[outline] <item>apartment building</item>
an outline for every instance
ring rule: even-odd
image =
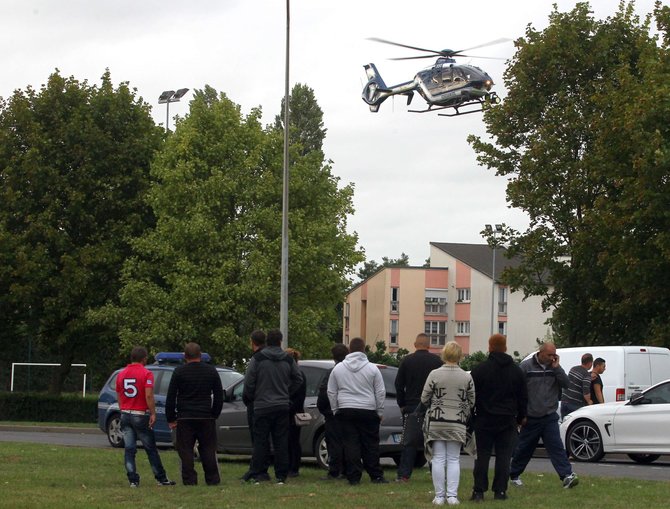
[[[542,311],[540,297],[530,297],[524,301],[522,292],[511,292],[507,286],[499,284],[499,279],[505,267],[518,264],[519,260],[507,259],[504,255],[504,247],[496,248],[495,279],[492,272],[494,251],[486,244],[434,243],[430,245],[430,267],[387,267],[381,269],[366,280],[359,283],[347,294],[344,306],[343,341],[347,344],[350,338],[361,336],[372,346],[378,341],[383,340],[391,352],[404,347],[412,352],[414,339],[420,331],[430,335],[432,351],[439,352],[447,341],[456,340],[466,353],[487,350],[487,341],[492,331],[506,334],[510,353],[517,351],[523,355],[536,349],[536,340],[546,338],[550,328],[544,323],[551,315]]]

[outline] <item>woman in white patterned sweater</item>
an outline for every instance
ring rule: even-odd
[[[461,369],[458,364],[462,357],[462,349],[458,343],[451,341],[446,344],[442,352],[443,366],[430,373],[424,386],[421,401],[427,410],[424,422],[425,456],[432,461],[432,476],[435,492],[434,505],[455,505],[460,504],[457,495],[460,477],[460,455],[461,447],[466,441],[466,426],[475,404],[475,388],[470,374]]]

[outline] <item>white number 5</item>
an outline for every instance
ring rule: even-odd
[[[124,379],[123,381],[124,395],[129,398],[133,398],[137,396],[138,392],[136,385],[136,379]]]

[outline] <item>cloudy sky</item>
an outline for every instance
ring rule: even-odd
[[[421,265],[428,256],[430,241],[480,243],[484,223],[505,223],[520,230],[528,226],[525,213],[508,208],[505,197],[506,180],[477,165],[474,152],[466,142],[467,134],[486,136],[480,113],[452,119],[429,113],[408,113],[404,98],[388,99],[377,114],[370,113],[360,96],[364,80],[363,64],[374,62],[388,85],[411,80],[416,72],[433,60],[393,62],[388,58],[414,55],[407,50],[368,41],[373,36],[431,49],[465,49],[502,37],[517,39],[529,24],[544,29],[554,2],[563,11],[573,8],[576,2],[560,0],[481,0],[473,3],[451,0],[423,3],[394,0],[363,2],[356,0],[291,0],[290,84],[303,83],[314,89],[328,130],[325,145],[326,156],[334,161],[333,171],[342,181],[355,183],[355,215],[349,219],[349,229],[356,232],[369,260],[408,254],[413,265]],[[156,103],[161,91],[180,88],[200,89],[207,84],[225,93],[246,111],[261,105],[266,123],[271,123],[279,109],[284,90],[286,0],[115,0],[1,0],[0,5],[0,96],[8,97],[16,88],[39,87],[57,67],[61,74],[96,83],[108,67],[115,83],[127,80],[152,107],[156,122],[165,123],[166,107]],[[504,97],[502,82],[505,60],[459,60],[483,67],[499,85],[495,89]],[[515,51],[511,42],[471,52],[491,57],[510,58]],[[602,19],[615,11],[619,0],[595,0],[590,3],[596,16]],[[170,105],[170,114],[187,115],[191,92],[179,103]],[[637,0],[637,11],[644,14],[652,11],[654,0]],[[412,107],[425,103],[416,95]]]

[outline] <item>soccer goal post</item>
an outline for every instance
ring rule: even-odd
[[[14,391],[14,384],[15,366],[45,366],[56,367],[62,365],[59,363],[51,363],[15,362],[17,363],[12,363],[11,372],[10,392]],[[87,376],[85,371],[83,374],[82,397],[85,397],[86,393],[86,384]],[[72,367],[82,367],[86,368],[88,364],[71,364]]]

